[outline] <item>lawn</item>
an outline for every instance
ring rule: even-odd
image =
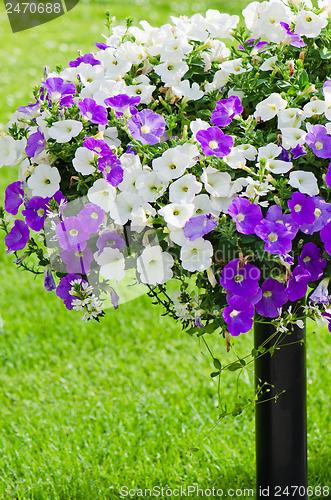
[[[227,418],[216,425],[218,413],[217,382],[209,377],[214,368],[203,342],[186,334],[171,320],[161,316],[162,311],[145,296],[121,306],[118,311],[109,310],[101,323],[82,323],[79,313],[67,311],[54,294],[43,290],[41,280],[16,269],[10,256],[5,255],[4,237],[0,234],[0,482],[0,499],[81,500],[119,499],[121,487],[140,488],[166,487],[175,488],[198,484],[200,488],[252,488],[254,484],[254,412],[251,406],[240,416]],[[166,21],[170,13],[201,11],[211,7],[229,11],[228,4],[216,1],[185,3],[160,2],[128,1],[123,6],[118,0],[109,4],[101,2],[81,3],[68,14],[43,26],[13,35],[3,10],[0,16],[0,92],[0,122],[4,123],[15,108],[28,102],[31,87],[41,79],[43,65],[65,64],[77,55],[77,50],[88,51],[96,40],[102,40],[103,12],[109,8],[117,17],[134,14],[137,19],[147,19],[156,24]],[[331,486],[331,405],[329,396],[331,345],[328,330],[308,324],[308,412],[309,486]],[[229,374],[221,380],[221,400],[230,410],[238,401],[235,375]],[[227,354],[224,339],[215,333],[207,339],[215,356],[225,363],[233,359],[233,354]],[[253,397],[252,373],[248,370],[239,385],[239,394],[244,401]],[[252,334],[248,333],[235,340],[236,353],[243,355],[252,349]],[[16,179],[16,171],[2,168],[0,180],[0,204],[5,184]],[[232,2],[232,13],[239,11],[239,2]]]

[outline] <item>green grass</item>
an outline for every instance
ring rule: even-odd
[[[254,484],[254,413],[252,407],[236,418],[229,418],[214,426],[217,415],[217,387],[210,377],[213,367],[205,348],[198,340],[187,336],[172,320],[162,317],[160,308],[151,306],[148,297],[143,297],[121,306],[119,311],[109,311],[101,323],[82,324],[79,313],[68,312],[54,294],[45,292],[39,279],[15,269],[11,257],[4,255],[3,235],[0,235],[0,499],[87,500],[118,498],[121,486],[150,488],[154,485],[176,487],[198,484],[202,488],[252,488]],[[161,25],[171,13],[203,11],[207,8],[229,9],[229,5],[218,1],[191,4],[162,1],[152,2],[81,3],[67,15],[35,29],[12,35],[5,14],[0,14],[0,123],[6,121],[15,108],[28,102],[31,87],[42,79],[42,65],[66,64],[79,50],[88,51],[103,29],[103,12],[109,9],[120,18],[130,15]],[[330,335],[327,330],[310,325],[308,336],[308,413],[309,485],[331,485],[330,388],[331,380],[330,360],[331,356]],[[236,378],[229,373],[221,382],[222,400],[231,409],[236,402]],[[208,339],[215,354],[223,362],[229,361],[224,340],[217,334]],[[252,348],[252,334],[244,334],[235,342],[236,350],[243,355]],[[253,396],[252,374],[248,373],[240,385],[240,394],[244,400]],[[5,184],[17,179],[15,169],[1,169],[0,204]],[[240,3],[232,2],[231,13],[240,11]]]

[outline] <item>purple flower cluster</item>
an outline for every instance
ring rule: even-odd
[[[123,178],[123,168],[121,167],[121,163],[119,159],[112,151],[105,141],[91,137],[89,137],[84,139],[84,147],[94,152],[99,155],[98,160],[98,169],[103,173],[105,178],[109,183],[115,187],[122,182]]]

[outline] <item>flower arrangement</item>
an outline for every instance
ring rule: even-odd
[[[43,276],[46,290],[54,290],[68,309],[83,310],[85,320],[101,318],[110,301],[116,309],[121,297],[121,284],[141,286],[192,334],[202,335],[219,329],[226,336],[249,332],[255,319],[272,322],[279,331],[286,331],[290,323],[303,324],[293,304],[310,292],[304,314],[320,322],[331,323],[329,285],[331,270],[331,93],[330,3],[320,0],[317,8],[308,0],[304,2],[271,0],[249,4],[243,11],[245,27],[238,27],[239,17],[208,10],[205,15],[172,17],[172,23],[155,28],[143,20],[137,28],[129,18],[124,26],[115,26],[108,14],[108,33],[95,52],[81,55],[64,67],[50,73],[46,67],[43,82],[34,89],[34,103],[17,109],[0,140],[0,167],[18,167],[18,180],[6,187],[4,208],[0,213],[8,253],[15,253],[15,264]],[[286,303],[286,319],[282,309]]]

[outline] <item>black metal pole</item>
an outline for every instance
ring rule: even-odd
[[[301,329],[295,325],[290,335],[283,334],[279,345],[281,349],[276,349],[272,357],[269,352],[255,359],[255,371],[256,387],[261,386],[265,382],[271,384],[270,391],[266,392],[267,387],[262,391],[256,405],[256,473],[257,499],[268,497],[273,498],[280,498],[307,499],[307,438],[306,415],[306,353],[305,344],[299,341],[305,340],[305,327]],[[254,343],[257,350],[275,331],[273,324],[262,324],[256,322],[254,328]],[[264,347],[268,348],[275,344],[276,336]],[[285,390],[277,400],[270,399]]]

